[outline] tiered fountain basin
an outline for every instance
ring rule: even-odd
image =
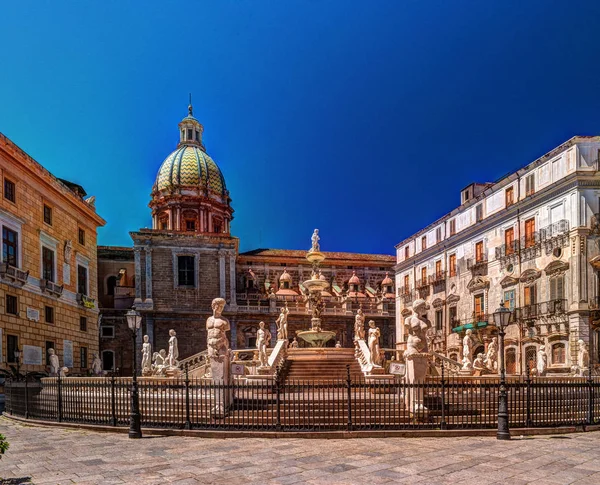
[[[316,330],[307,330],[305,331],[297,331],[296,333],[297,337],[303,340],[311,345],[311,347],[322,348],[330,340],[336,336],[336,332],[332,331]]]

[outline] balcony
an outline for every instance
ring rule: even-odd
[[[427,288],[429,286],[429,282],[427,276],[426,278],[420,279],[416,281],[416,287],[419,291],[420,290]]]
[[[429,276],[429,284],[436,285],[445,282],[446,276],[446,271],[439,271],[434,274]]]
[[[113,305],[115,309],[127,309],[132,308],[135,297],[135,286],[116,286],[114,289],[114,294]]]
[[[59,298],[62,294],[64,289],[64,285],[59,285],[49,280],[45,279],[40,279],[40,287],[42,291],[55,296]]]
[[[0,263],[0,277],[8,279],[18,284],[23,285],[28,281],[29,271],[24,271],[18,268],[7,263]]]
[[[398,296],[401,300],[403,304],[407,304],[412,302],[414,299],[414,292],[412,288],[408,287],[401,287],[399,288],[398,289]]]
[[[518,261],[519,256],[519,252],[520,246],[519,241],[514,240],[495,248],[495,258],[500,262],[503,267],[511,263]]]
[[[540,230],[540,235],[544,249],[546,254],[549,255],[557,248],[561,248],[568,245],[569,224],[568,220],[561,220]]]
[[[470,270],[473,276],[478,275],[486,275],[488,267],[488,261],[486,255],[478,258],[472,258],[467,260],[467,269]]]
[[[556,316],[565,314],[567,309],[567,299],[557,299],[554,300],[538,303],[523,306],[514,310],[515,319],[521,322],[524,322],[539,319],[539,318]]]
[[[521,238],[520,243],[520,249],[521,261],[525,261],[536,258],[541,256],[541,247],[542,239],[540,231],[535,231]]]
[[[95,300],[81,293],[77,293],[76,298],[77,302],[82,306],[89,309],[94,309],[95,307]]]

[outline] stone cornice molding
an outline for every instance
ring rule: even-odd
[[[525,271],[524,271],[518,280],[522,283],[528,284],[533,282],[541,277],[541,271],[536,269],[529,269]]]
[[[519,282],[518,278],[510,276],[506,276],[500,281],[500,285],[504,288],[515,285]]]
[[[547,276],[555,276],[566,272],[570,267],[569,263],[560,260],[552,261],[543,269]]]
[[[481,276],[474,276],[471,280],[467,285],[467,289],[471,292],[489,288],[490,282],[488,278]]]

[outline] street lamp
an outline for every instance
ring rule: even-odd
[[[511,315],[511,311],[504,306],[504,302],[501,302],[499,307],[493,315],[494,322],[499,331],[500,375],[500,386],[498,402],[498,421],[497,440],[510,440],[510,436],[508,418],[508,411],[507,392],[505,378],[504,340],[505,330],[509,323]]]
[[[129,438],[138,439],[142,437],[141,426],[141,417],[139,407],[139,400],[137,380],[137,366],[136,343],[137,332],[140,329],[142,318],[139,312],[132,309],[126,313],[127,323],[132,335],[133,351],[133,373],[131,393],[131,414],[130,421]]]
[[[16,360],[16,365],[17,379],[20,379],[20,363],[21,351],[17,348],[16,348],[13,353]]]

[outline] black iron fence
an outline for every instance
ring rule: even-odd
[[[349,379],[333,381],[286,381],[258,380],[222,385],[198,379],[139,379],[140,404],[143,427],[202,429],[307,431],[396,429],[426,429],[497,428],[499,380],[495,377],[469,378],[453,377],[448,379],[432,378],[421,384],[405,384],[399,378],[375,383],[353,381]],[[6,383],[6,410],[8,414],[31,419],[125,427],[129,423],[131,378],[47,378],[40,382],[18,381]],[[510,426],[516,428],[600,424],[600,378],[509,378],[508,385]]]

